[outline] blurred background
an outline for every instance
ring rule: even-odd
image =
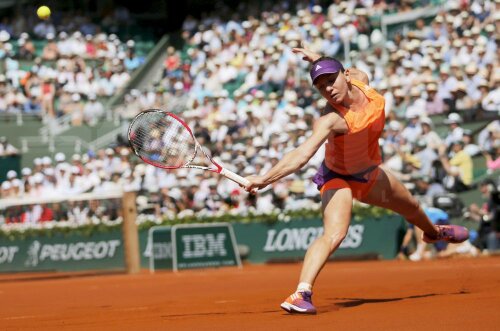
[[[201,144],[223,164],[242,175],[260,174],[272,167],[282,156],[305,140],[325,103],[311,85],[307,63],[291,52],[291,48],[303,45],[323,55],[338,57],[346,67],[355,67],[369,74],[370,85],[386,98],[386,127],[380,141],[384,162],[426,206],[443,210],[448,220],[474,229],[471,245],[480,251],[497,249],[499,235],[500,73],[499,58],[500,4],[499,0],[442,1],[438,0],[260,1],[74,1],[0,1],[0,223],[3,229],[53,228],[58,224],[87,224],[120,221],[120,210],[115,199],[93,198],[110,192],[137,191],[138,222],[162,223],[174,219],[231,215],[229,221],[251,214],[266,215],[311,209],[319,215],[319,194],[311,179],[323,158],[324,148],[299,172],[251,196],[229,180],[202,172],[181,170],[168,172],[145,164],[131,154],[126,137],[128,122],[143,109],[158,108],[180,114],[190,124]],[[41,4],[49,7],[52,13],[48,19],[37,18],[36,11]],[[401,258],[412,256],[405,245]]]

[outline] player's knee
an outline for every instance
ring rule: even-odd
[[[332,233],[323,235],[324,239],[327,241],[329,246],[330,252],[333,252],[340,244],[345,238],[347,234],[347,231],[337,231]]]

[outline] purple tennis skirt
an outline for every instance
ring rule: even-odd
[[[363,183],[367,183],[368,181],[367,175],[372,171],[378,167],[378,165],[372,166],[361,172],[354,174],[346,175],[337,173],[330,169],[326,166],[325,162],[323,162],[315,175],[312,180],[317,186],[318,190],[321,190],[322,186],[329,181],[333,179],[338,178],[348,181],[354,181]]]

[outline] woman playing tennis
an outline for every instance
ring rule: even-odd
[[[311,63],[310,75],[314,86],[327,101],[327,107],[323,110],[320,118],[315,122],[312,135],[303,143],[294,150],[288,153],[272,168],[265,175],[246,177],[250,183],[245,190],[260,189],[302,168],[326,140],[325,159],[313,180],[317,185],[321,195],[324,231],[323,235],[315,240],[308,249],[304,260],[297,290],[282,303],[280,307],[289,312],[312,314],[316,313],[316,309],[312,303],[312,287],[320,271],[329,257],[339,246],[347,234],[350,221],[353,199],[372,205],[389,209],[400,214],[409,222],[421,229],[424,233],[424,240],[430,243],[443,240],[452,243],[459,243],[468,239],[468,229],[453,225],[433,225],[410,192],[391,173],[380,166],[382,162],[378,140],[385,125],[384,98],[358,78],[365,76],[358,71],[347,69],[336,59],[322,57],[304,48],[295,48],[293,52],[302,54],[303,58]]]

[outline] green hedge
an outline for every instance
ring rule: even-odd
[[[141,214],[138,218],[138,230],[144,230],[156,225],[173,225],[178,224],[201,223],[229,222],[232,223],[252,223],[252,222],[273,224],[279,222],[286,222],[296,219],[306,220],[311,219],[317,219],[321,217],[321,211],[317,209],[301,209],[303,210],[290,211],[286,212],[278,211],[268,214],[249,213],[246,215],[233,215],[229,213],[218,216],[209,216],[205,217],[189,216],[181,218],[168,218],[158,219],[155,217],[145,217]],[[53,222],[41,223],[33,225],[22,224],[8,225],[2,225],[0,232],[0,239],[15,240],[44,236],[51,237],[55,235],[75,235],[90,236],[95,233],[100,233],[112,231],[121,226],[121,219],[114,221],[106,221],[94,220],[87,224],[77,224],[66,222]],[[393,214],[391,211],[377,207],[355,204],[353,207],[353,221],[361,221],[367,218],[378,218]]]

